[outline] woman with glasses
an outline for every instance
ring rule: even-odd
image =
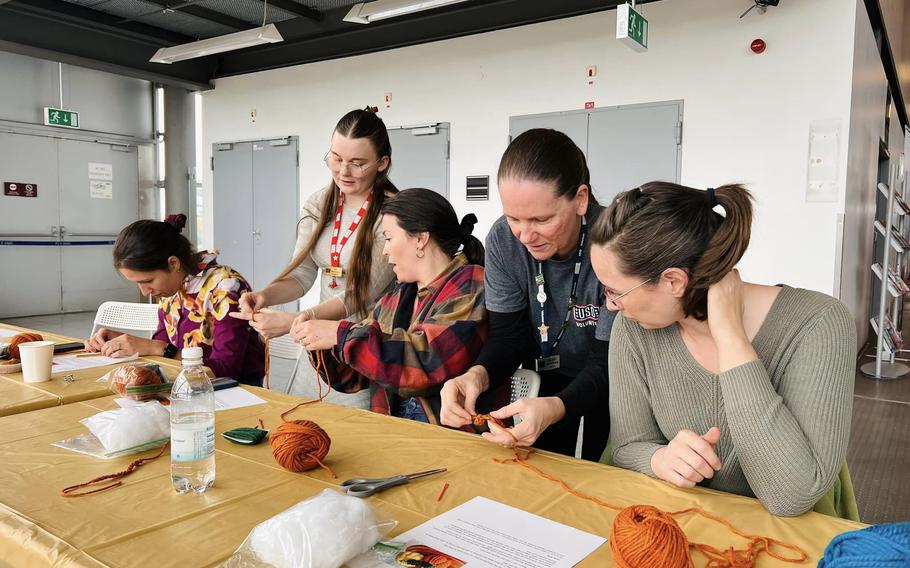
[[[391,147],[387,130],[374,107],[348,112],[339,120],[332,135],[330,148],[324,158],[332,178],[327,187],[311,195],[303,207],[303,215],[297,226],[297,241],[293,257],[288,267],[263,289],[245,294],[240,298],[240,311],[236,316],[246,319],[263,337],[270,338],[287,334],[296,318],[334,320],[349,318],[358,321],[366,315],[369,308],[394,280],[394,274],[382,255],[383,242],[379,220],[383,204],[398,191],[388,177],[391,167]],[[294,301],[303,296],[319,279],[321,302],[299,313],[272,310],[267,307]]]
[[[828,295],[808,290],[743,282],[735,268],[749,245],[753,202],[748,190],[734,184],[704,191],[656,181],[619,195],[591,230],[593,267],[611,300],[608,308],[619,312],[611,334],[609,368],[612,460],[618,466],[639,471],[682,487],[699,485],[758,498],[773,515],[801,515],[828,497],[845,462],[851,420],[856,342],[854,321],[844,304]],[[846,500],[830,498],[843,506]]]
[[[508,432],[493,423],[484,437],[506,445],[529,445],[575,456],[580,418],[585,415],[582,457],[597,461],[606,445],[609,428],[606,382],[594,392],[568,387],[578,375],[606,376],[608,337],[612,314],[603,308],[602,289],[591,267],[589,230],[602,209],[591,192],[588,170],[583,152],[563,133],[549,129],[532,129],[515,138],[502,157],[498,173],[498,184],[504,215],[494,225],[486,239],[485,292],[490,321],[490,335],[474,367],[443,385],[441,422],[459,428],[473,421],[478,395],[509,380],[519,363],[542,374],[540,398],[521,400],[490,413],[501,421],[519,415],[522,421]]]

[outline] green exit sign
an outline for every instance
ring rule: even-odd
[[[639,52],[647,51],[648,41],[648,21],[629,4],[627,3],[617,6],[616,38],[622,41],[627,45]]]
[[[70,128],[79,128],[79,113],[75,111],[60,109],[49,107],[44,107],[44,125],[55,126]]]

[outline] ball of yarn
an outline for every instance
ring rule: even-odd
[[[872,526],[865,529],[843,533],[837,536],[828,544],[823,557],[818,564],[818,568],[899,567],[910,566],[910,521]]]
[[[636,505],[622,510],[614,520],[611,533],[610,544],[615,564],[621,568],[642,568],[659,566],[663,568],[687,568],[690,564],[688,541],[684,533],[672,516],[654,507],[643,505]]]
[[[19,352],[19,345],[26,342],[43,341],[43,337],[41,335],[34,333],[22,333],[16,335],[11,339],[9,347],[9,354],[12,359],[20,359]]]
[[[111,374],[111,388],[122,396],[126,394],[126,389],[130,386],[152,385],[161,384],[163,381],[159,374],[152,368],[141,365],[129,365],[118,368]],[[154,398],[154,392],[150,395],[138,397],[140,398]]]
[[[305,420],[298,420],[283,423],[269,434],[269,438],[275,459],[283,467],[294,472],[309,471],[320,465],[329,451],[331,440],[326,432],[314,422]]]

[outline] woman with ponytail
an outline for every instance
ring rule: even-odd
[[[397,286],[379,300],[369,317],[360,322],[297,319],[290,334],[310,352],[323,352],[310,357],[320,362],[323,379],[341,392],[355,392],[370,388],[372,411],[436,424],[439,411],[439,391],[445,381],[466,371],[474,362],[487,335],[483,277],[484,247],[471,233],[477,220],[473,214],[466,215],[460,223],[450,203],[440,195],[427,189],[415,188],[402,191],[382,207],[383,253],[398,278]]]
[[[323,159],[332,176],[328,186],[310,196],[303,207],[303,215],[297,225],[297,240],[292,260],[282,273],[263,289],[244,294],[236,317],[249,320],[251,326],[265,338],[273,338],[287,334],[295,318],[332,320],[349,319],[358,321],[367,315],[369,309],[394,280],[394,275],[381,254],[383,245],[379,220],[382,205],[398,191],[389,178],[392,150],[387,130],[375,107],[350,111],[339,120],[333,132],[330,147]],[[301,312],[281,311],[268,308],[298,300],[319,281],[320,303]],[[330,402],[363,407],[363,397],[349,397],[335,393]],[[312,381],[296,381],[302,387],[295,394],[309,396],[314,394]]]
[[[833,487],[845,460],[851,420],[856,342],[854,319],[840,300],[809,290],[742,282],[736,267],[749,245],[752,219],[752,196],[741,185],[727,185],[706,191],[655,181],[619,195],[592,228],[592,265],[605,289],[607,308],[617,313],[610,340],[609,370],[612,458],[614,465],[636,470],[685,488],[699,485],[758,498],[773,515],[792,516],[811,510]]]
[[[230,377],[247,384],[261,386],[264,365],[264,350],[258,336],[242,321],[226,316],[237,311],[240,295],[251,290],[244,278],[229,267],[217,264],[215,253],[196,253],[188,239],[181,234],[186,222],[186,215],[170,215],[165,222],[146,220],[137,221],[121,231],[113,248],[114,267],[127,279],[136,283],[143,295],[159,297],[159,325],[151,340],[102,328],[84,344],[87,350],[114,357],[120,357],[136,354],[178,358],[183,347],[202,347],[204,362],[217,377]]]

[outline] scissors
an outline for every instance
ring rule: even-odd
[[[432,470],[406,475],[399,475],[383,478],[373,479],[355,478],[344,481],[341,485],[348,495],[362,498],[367,497],[390,488],[408,483],[411,480],[447,471],[445,467]]]

